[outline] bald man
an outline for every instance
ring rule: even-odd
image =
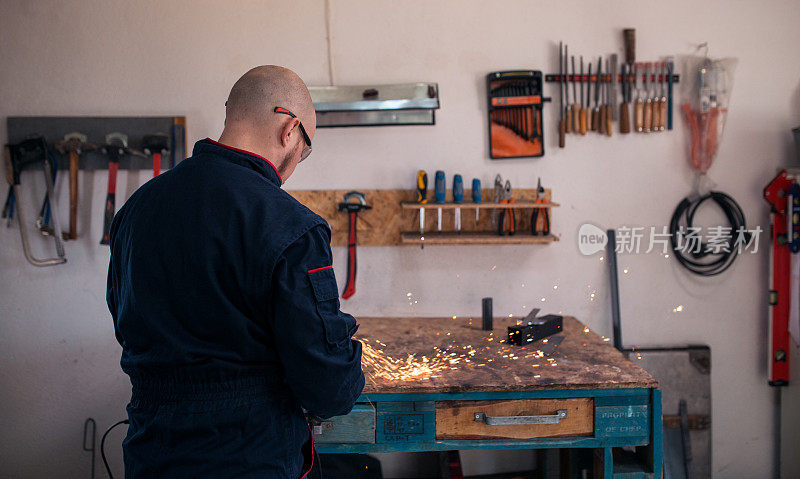
[[[316,128],[315,111],[306,86],[296,74],[282,67],[262,66],[249,71],[234,84],[227,101],[225,128],[218,142],[207,138],[196,143],[191,157],[139,188],[114,217],[110,235],[111,256],[108,274],[107,300],[122,353],[121,366],[132,382],[132,397],[127,409],[130,426],[123,445],[126,478],[178,477],[297,478],[319,475],[307,416],[325,418],[350,412],[364,385],[361,367],[361,344],[351,338],[358,327],[353,317],[340,311],[330,247],[330,229],[327,223],[280,188],[310,152]]]

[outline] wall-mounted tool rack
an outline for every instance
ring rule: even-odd
[[[69,168],[69,155],[58,151],[54,146],[55,142],[62,140],[66,134],[77,132],[87,135],[87,142],[100,146],[104,145],[106,134],[117,132],[127,135],[129,149],[143,151],[142,141],[145,135],[164,134],[169,137],[169,153],[162,155],[161,170],[169,169],[186,157],[187,148],[186,141],[186,117],[91,117],[87,116],[71,117],[8,117],[7,121],[8,143],[17,143],[33,135],[41,135],[47,140],[50,151],[56,156],[59,168],[63,171]],[[80,153],[79,169],[84,170],[108,169],[109,157],[99,149]],[[119,169],[134,170],[150,170],[154,167],[152,157],[125,155],[119,159]]]
[[[560,205],[551,201],[551,189],[545,189],[545,203],[534,204],[537,188],[523,189],[514,188],[514,203],[502,204],[492,202],[474,203],[467,201],[461,204],[432,202],[422,205],[415,202],[417,190],[358,190],[365,194],[367,204],[373,208],[360,213],[357,225],[358,246],[428,245],[439,244],[545,244],[558,241],[559,237],[552,234],[544,236],[533,236],[530,232],[531,211],[535,208],[552,208]],[[338,211],[337,205],[349,190],[291,190],[287,192],[328,221],[332,229],[332,246],[347,246],[348,215]],[[516,214],[516,234],[500,236],[492,222],[493,211],[502,208],[514,208]],[[462,232],[453,232],[455,208],[460,207]],[[419,235],[419,210],[423,205],[425,209],[425,234]],[[443,232],[437,232],[437,210],[440,206],[443,211]],[[494,189],[482,189],[482,198],[494,198]],[[465,189],[464,198],[471,198],[471,190]],[[476,209],[479,215],[478,222],[474,221]],[[430,189],[428,197],[433,198],[435,193]]]

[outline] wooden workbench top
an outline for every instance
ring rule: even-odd
[[[480,330],[480,318],[362,318],[357,317],[360,327],[355,337],[363,342],[364,349],[362,367],[366,377],[365,394],[384,393],[439,393],[497,391],[632,388],[650,388],[659,386],[654,378],[573,317],[564,317],[563,340],[553,352],[552,345],[538,341],[521,347],[506,343],[507,327],[516,323],[515,318],[495,318],[493,331]]]

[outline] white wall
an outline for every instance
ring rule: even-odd
[[[487,156],[484,77],[490,71],[521,68],[555,70],[558,39],[569,43],[570,51],[591,57],[621,51],[621,28],[636,27],[639,59],[653,60],[663,55],[689,53],[696,42],[709,41],[712,55],[739,57],[728,128],[711,176],[742,205],[750,226],[768,227],[767,208],[760,191],[792,154],[789,129],[800,124],[800,5],[795,1],[632,2],[428,1],[385,2],[332,0],[333,56],[338,84],[438,81],[442,104],[435,126],[319,130],[313,155],[286,185],[287,189],[410,188],[417,168],[479,177],[488,184],[498,171],[519,187],[533,187],[539,175],[563,206],[553,213],[553,228],[562,241],[548,246],[402,247],[360,247],[358,293],[343,307],[357,315],[477,315],[482,296],[493,296],[497,314],[521,313],[534,305],[574,315],[602,334],[610,335],[607,272],[597,257],[581,257],[576,246],[577,227],[588,220],[605,227],[664,225],[690,186],[682,125],[676,111],[676,131],[659,135],[568,138],[566,150],[557,149],[552,134],[556,110],[549,107],[547,157],[536,160],[493,162]],[[323,1],[42,1],[6,0],[0,2],[0,115],[187,115],[190,140],[219,135],[224,117],[223,102],[234,80],[251,66],[272,63],[294,68],[309,85],[328,84]],[[83,419],[96,417],[101,432],[123,415],[130,388],[118,365],[119,353],[104,300],[107,249],[98,245],[106,178],[101,172],[81,175],[81,241],[67,244],[69,264],[37,270],[23,260],[17,228],[0,228],[0,405],[0,477],[87,477],[89,456],[80,450]],[[745,255],[723,276],[708,280],[687,276],[673,261],[654,254],[622,256],[620,282],[625,343],[631,345],[710,344],[713,358],[713,468],[716,477],[768,477],[773,466],[772,394],[765,377],[766,335],[767,244],[765,236],[758,255]],[[498,453],[471,453],[468,474],[531,464],[529,452],[515,461]],[[415,462],[393,455],[383,458],[387,475],[414,475]],[[149,174],[120,175],[121,195],[127,197]],[[110,435],[113,464],[120,471],[119,445],[124,431]],[[335,268],[342,282],[346,267],[346,250],[335,249]],[[66,182],[60,182],[62,218],[66,218]],[[39,194],[26,198],[28,213],[35,210]],[[409,306],[405,293],[412,292],[419,303]],[[36,240],[37,252],[52,247]]]

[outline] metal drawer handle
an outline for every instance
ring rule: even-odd
[[[558,424],[561,419],[567,418],[567,410],[557,410],[556,414],[550,415],[522,416],[488,416],[484,413],[480,412],[474,414],[474,421],[479,422],[484,422],[488,425],[517,425],[540,424]]]

